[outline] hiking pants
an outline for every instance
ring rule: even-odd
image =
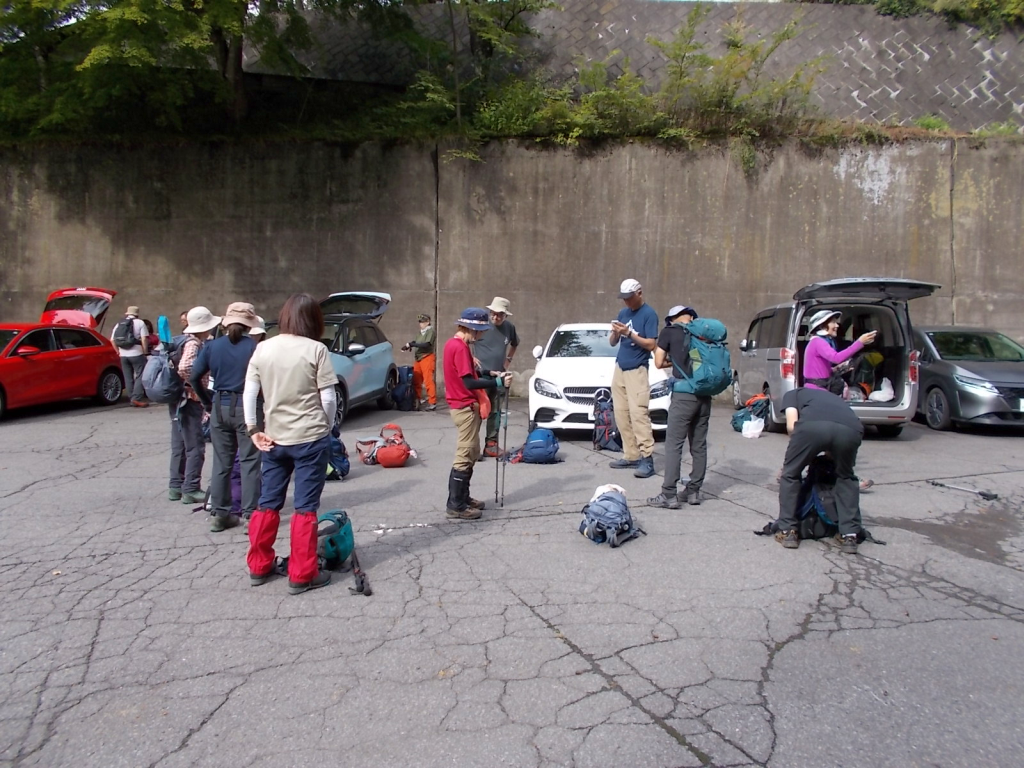
[[[450,410],[451,417],[457,428],[457,440],[455,457],[453,463],[453,468],[465,472],[471,472],[481,453],[480,447],[479,434],[481,423],[478,406],[473,405],[458,409]]]
[[[250,573],[261,575],[269,573],[274,567],[275,555],[274,546],[280,522],[280,511],[285,503],[289,482],[294,474],[294,501],[295,513],[291,516],[290,531],[290,555],[288,563],[289,581],[297,583],[305,583],[315,578],[319,571],[317,556],[317,516],[325,483],[329,454],[329,435],[312,442],[288,446],[276,445],[268,452],[262,454],[263,484],[258,507],[251,517],[249,528],[250,548],[246,558]]]
[[[834,422],[798,420],[794,431],[789,440],[780,481],[779,499],[780,509],[778,525],[781,531],[798,530],[798,509],[802,472],[820,452],[828,451],[835,463],[836,475],[835,493],[839,533],[843,535],[859,533],[861,526],[861,515],[859,505],[859,481],[854,472],[857,455],[863,436],[852,428]]]
[[[186,400],[180,407],[176,404],[169,405],[171,424],[171,450],[169,488],[178,489],[187,493],[198,492],[201,487],[201,478],[205,457],[205,442],[202,435],[202,426],[203,410],[201,404],[192,400]]]
[[[414,398],[417,402],[422,399],[423,388],[425,387],[428,402],[433,405],[437,403],[435,380],[436,354],[431,353],[414,362],[413,371],[413,382]]]
[[[662,491],[670,497],[678,492],[676,487],[680,477],[680,467],[683,445],[689,440],[692,466],[686,490],[692,492],[699,491],[705,478],[707,462],[707,438],[711,408],[711,397],[699,397],[690,393],[673,392],[668,413],[667,431],[665,443],[665,470]]]
[[[241,509],[243,514],[253,512],[259,500],[261,480],[260,471],[260,453],[246,433],[240,393],[216,392],[213,398],[213,407],[211,415],[211,442],[214,454],[210,490],[213,515],[225,517],[231,513],[232,504],[230,479],[235,458],[237,452],[241,470],[242,500]]]
[[[120,359],[126,394],[127,392],[131,401],[142,401],[145,397],[145,393],[142,378],[147,359],[144,354],[129,357],[123,356]]]
[[[653,431],[649,415],[650,384],[647,364],[625,372],[616,363],[612,380],[612,394],[615,419],[622,440],[624,459],[628,461],[636,461],[643,457],[651,457],[654,449]]]
[[[505,406],[505,400],[506,392],[504,388],[498,388],[488,391],[488,395],[491,405],[491,411],[486,421],[485,442],[499,442],[499,435],[501,426],[502,410]]]

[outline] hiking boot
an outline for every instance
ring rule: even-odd
[[[325,586],[331,581],[331,572],[321,571],[310,581],[306,582],[295,582],[289,581],[289,585],[288,590],[290,595],[295,595]]]
[[[775,539],[785,548],[794,549],[799,548],[800,540],[796,530],[790,530],[788,531],[779,531],[775,533]]]
[[[251,586],[259,586],[264,584],[277,574],[275,570],[272,570],[262,575],[257,574],[250,572],[249,577]]]
[[[485,502],[476,499],[470,498],[468,502],[470,509],[483,510],[486,508]]]
[[[198,504],[205,503],[206,499],[206,494],[203,492],[198,490],[196,491],[181,492],[180,499],[183,504]]]
[[[436,410],[437,406],[436,403],[431,403],[422,408],[422,410],[431,412]]]
[[[648,498],[646,504],[650,506],[671,509],[680,509],[680,503],[675,497],[669,496],[663,492],[656,496]]]
[[[858,538],[856,534],[840,535],[836,534],[836,539],[840,546],[840,551],[845,554],[858,554]]]
[[[499,458],[503,456],[503,452],[498,444],[496,440],[492,441],[487,441],[485,447],[483,454],[486,457]]]
[[[211,516],[210,532],[220,532],[240,525],[240,518],[236,515],[230,514],[225,516],[221,516],[215,515]]]
[[[480,510],[471,506],[464,510],[459,510],[450,508],[446,509],[446,517],[450,519],[469,520],[473,520],[481,518],[482,514]]]
[[[131,400],[131,406],[139,408],[145,408],[149,407],[149,403],[141,401],[135,400]]]
[[[171,501],[180,501],[182,498],[182,492],[180,488],[169,488],[167,498]]]
[[[689,505],[697,506],[701,504],[702,500],[700,489],[684,489],[681,500],[685,501]]]
[[[865,492],[869,490],[873,487],[875,483],[872,479],[862,479],[859,484],[859,492]]]
[[[615,460],[609,463],[609,467],[615,469],[637,468],[641,461],[630,461],[623,458]]]
[[[638,478],[649,478],[655,474],[653,456],[648,456],[646,457],[641,457],[633,474]]]

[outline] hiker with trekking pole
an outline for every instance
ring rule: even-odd
[[[473,345],[473,353],[475,361],[485,377],[491,373],[503,373],[507,371],[513,360],[520,341],[515,327],[511,320],[512,314],[509,300],[498,295],[486,308],[489,313],[490,326]],[[504,393],[499,388],[489,391],[491,410],[486,420],[485,444],[483,456],[488,457],[499,458],[504,454],[498,445],[501,412],[501,402],[504,398]]]
[[[455,456],[449,478],[446,516],[453,519],[479,519],[485,503],[470,497],[470,484],[476,462],[480,455],[479,433],[482,421],[490,411],[490,392],[507,387],[511,380],[511,374],[498,370],[485,370],[478,373],[470,346],[491,326],[487,309],[472,307],[464,310],[456,322],[456,333],[444,346],[442,362],[445,386],[445,397],[458,432]]]

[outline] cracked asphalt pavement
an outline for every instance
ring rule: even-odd
[[[495,461],[478,464],[472,490],[489,504],[481,521],[448,522],[443,513],[455,432],[447,413],[354,412],[342,433],[354,459],[348,480],[326,485],[323,509],[347,509],[374,596],[350,595],[351,573],[338,573],[328,588],[291,597],[282,578],[253,589],[247,578],[244,529],[211,534],[204,513],[165,499],[169,424],[165,409],[98,408],[85,404],[12,413],[0,426],[0,605],[0,764],[26,766],[611,766],[1017,766],[1024,751],[1024,444],[1020,432],[936,433],[912,424],[898,441],[868,437],[860,452],[859,472],[877,483],[861,500],[866,523],[887,545],[864,544],[856,557],[820,541],[791,550],[751,533],[775,517],[784,435],[745,440],[729,427],[730,408],[714,409],[706,503],[676,511],[644,507],[661,482],[606,468],[611,455],[593,452],[588,439],[563,439],[561,465],[506,467],[504,509],[493,504]],[[599,483],[623,484],[635,516],[650,534],[615,550],[593,545],[577,532],[581,509]],[[354,442],[394,419],[421,457],[402,470],[367,467],[355,461]],[[525,401],[513,405],[508,441],[526,437]],[[998,493],[998,501],[929,485],[930,478]]]

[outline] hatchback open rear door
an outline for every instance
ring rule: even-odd
[[[369,319],[378,319],[386,310],[391,300],[391,295],[387,293],[363,291],[365,292],[341,292],[332,294],[320,302],[321,309],[324,315],[355,315],[365,317]]]
[[[107,311],[117,291],[92,287],[75,287],[56,290],[49,295],[39,323],[50,324],[64,324],[80,326],[97,330],[101,328]]]
[[[796,301],[814,300],[845,299],[905,301],[929,296],[942,286],[937,284],[910,279],[896,278],[866,277],[862,278],[841,278],[810,284],[797,291],[793,296]]]

